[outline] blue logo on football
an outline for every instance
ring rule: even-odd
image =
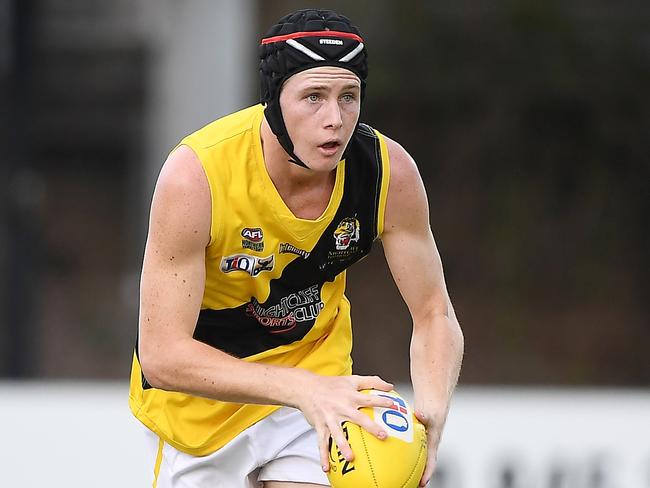
[[[393,405],[383,412],[382,417],[383,422],[390,428],[399,432],[404,432],[409,429],[408,410],[405,401],[399,397],[395,397],[385,394],[379,395],[390,399],[393,401]]]

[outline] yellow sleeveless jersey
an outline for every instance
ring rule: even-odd
[[[211,237],[206,252],[206,278],[205,289],[194,338],[246,361],[304,368],[323,375],[350,375],[352,338],[349,302],[345,296],[345,269],[368,253],[374,241],[382,232],[389,177],[389,160],[383,136],[363,123],[359,125],[337,170],[334,188],[327,208],[317,220],[298,219],[284,203],[266,171],[260,137],[263,107],[257,105],[219,119],[180,141],[194,150],[202,164],[209,183],[212,201]],[[245,429],[274,411],[278,406],[236,404],[152,388],[143,377],[136,352],[133,359],[130,392],[130,408],[138,419],[175,448],[196,455],[206,455],[220,448]]]

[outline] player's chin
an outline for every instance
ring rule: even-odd
[[[320,154],[316,154],[310,161],[310,167],[313,171],[322,172],[329,172],[335,169],[338,165],[341,159],[342,154],[337,153],[337,154],[327,156]]]

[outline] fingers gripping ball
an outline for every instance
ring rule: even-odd
[[[385,440],[380,440],[357,425],[350,422],[343,422],[343,430],[354,454],[354,460],[349,462],[344,459],[335,443],[330,438],[330,467],[328,478],[333,488],[416,488],[424,471],[427,457],[427,448],[425,427],[416,419],[412,408],[395,390],[388,393],[374,390],[363,390],[367,394],[384,396],[393,400],[393,406],[389,408],[375,407],[366,407],[359,409],[384,428],[388,436]]]

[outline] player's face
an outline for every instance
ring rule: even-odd
[[[294,145],[294,153],[314,171],[330,171],[337,166],[357,124],[360,110],[360,80],[353,72],[342,68],[325,66],[309,69],[291,76],[284,84],[280,97],[281,108],[287,130]]]

